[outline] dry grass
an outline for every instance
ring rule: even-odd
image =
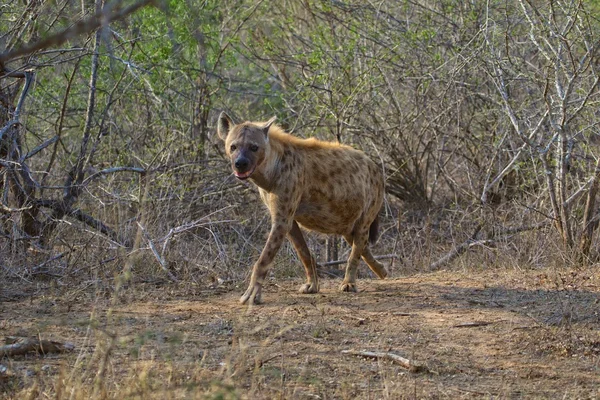
[[[3,247],[0,286],[0,332],[5,335],[32,336],[73,343],[77,351],[67,354],[31,355],[0,359],[0,398],[110,399],[159,399],[180,398],[249,399],[296,398],[300,399],[459,398],[555,398],[592,398],[600,396],[600,279],[596,266],[580,268],[565,267],[554,248],[557,239],[550,228],[526,233],[473,249],[446,266],[449,270],[428,273],[428,266],[471,235],[476,222],[487,216],[464,210],[433,213],[399,212],[396,204],[387,204],[382,222],[382,235],[373,253],[400,255],[392,261],[386,260],[393,278],[385,281],[370,280],[364,267],[357,294],[337,293],[338,279],[324,279],[318,296],[295,293],[305,275],[291,247],[285,243],[276,259],[264,295],[265,305],[249,309],[238,304],[251,266],[262,248],[269,221],[255,191],[215,172],[214,179],[180,194],[173,186],[159,187],[140,210],[107,206],[99,215],[130,237],[136,235],[136,221],[142,221],[147,234],[132,254],[79,224],[61,224],[52,250],[21,252]],[[429,373],[413,373],[391,362],[344,355],[343,350],[390,351],[427,367]],[[180,281],[171,282],[148,245],[151,239],[169,269]],[[322,236],[308,235],[307,242],[319,260],[323,260]],[[514,221],[487,220],[482,236]],[[349,247],[340,247],[340,258],[347,257]],[[168,233],[179,227],[186,228],[174,236]],[[128,262],[132,270],[121,275]],[[203,190],[209,199],[201,201]]]
[[[130,281],[118,291],[93,285],[57,288],[50,285],[21,285],[4,288],[0,305],[2,333],[14,335],[36,335],[75,343],[77,349],[73,354],[17,357],[1,361],[11,372],[0,381],[3,398],[153,398],[157,399],[174,398],[300,398],[481,398],[594,398],[600,396],[600,282],[596,269],[501,269],[485,271],[469,269],[406,276],[385,281],[362,280],[360,294],[337,293],[338,280],[325,280],[320,295],[302,295],[295,293],[300,280],[272,280],[263,294],[266,304],[249,309],[236,304],[242,289],[241,285],[179,283],[147,284]],[[342,349],[390,351],[429,367],[430,373],[413,374],[393,363],[343,355]]]

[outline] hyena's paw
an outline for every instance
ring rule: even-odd
[[[245,293],[241,296],[240,301],[241,304],[245,304],[247,303],[250,305],[254,304],[255,305],[260,304],[261,302],[262,285],[259,283],[254,283],[249,286]]]
[[[340,287],[339,290],[342,292],[357,292],[357,290],[356,283],[352,282],[343,282]]]
[[[299,289],[299,293],[304,294],[318,293],[319,289],[318,284],[314,283],[305,283],[307,284],[303,284]]]
[[[386,269],[382,267],[382,268],[375,272],[379,279],[385,279],[388,275],[388,273]]]

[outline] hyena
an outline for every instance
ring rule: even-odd
[[[262,253],[253,267],[250,283],[240,302],[258,304],[261,298],[261,288],[271,263],[286,236],[294,247],[305,269],[307,280],[300,288],[300,293],[317,293],[319,289],[315,260],[310,253],[300,227],[322,233],[342,235],[352,247],[343,282],[340,287],[341,291],[356,292],[356,279],[358,263],[361,257],[379,278],[384,279],[387,275],[386,268],[373,257],[367,242],[375,243],[378,232],[378,215],[383,203],[384,181],[381,169],[362,152],[345,145],[312,139],[303,139],[292,136],[274,124],[275,116],[266,122],[247,122],[235,124],[229,116],[223,112],[218,119],[218,135],[225,143],[226,154],[230,159],[234,175],[241,180],[250,179],[258,188],[262,199],[271,214],[271,229]]]

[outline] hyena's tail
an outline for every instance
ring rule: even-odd
[[[377,215],[375,219],[371,224],[369,230],[369,241],[371,244],[375,244],[378,238],[379,230],[379,216]]]

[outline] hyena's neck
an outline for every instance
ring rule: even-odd
[[[268,192],[272,191],[279,176],[279,164],[283,153],[279,148],[278,143],[270,143],[274,141],[272,139],[266,149],[264,162],[255,170],[250,179],[259,187]]]

